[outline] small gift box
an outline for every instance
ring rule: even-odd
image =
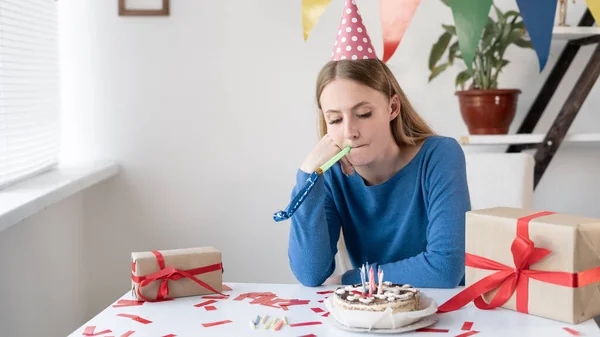
[[[456,310],[472,301],[480,310],[501,307],[572,324],[583,322],[600,314],[600,219],[547,212],[538,212],[517,208],[498,207],[494,208],[466,212],[466,289],[439,307],[440,313]]]
[[[140,252],[132,252],[132,293],[139,301],[159,301],[163,299],[215,293],[221,294],[222,288],[222,265],[221,252],[213,247],[200,247],[196,248]]]

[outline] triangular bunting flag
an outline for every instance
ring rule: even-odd
[[[598,25],[600,25],[600,0],[586,0],[587,5],[595,20]]]
[[[330,4],[331,0],[302,0],[302,8],[303,24],[304,40],[306,41],[310,33],[315,26],[319,19],[325,11]]]
[[[451,0],[449,4],[451,8],[456,26],[456,30],[460,49],[462,57],[468,69],[472,71],[472,66],[475,56],[477,47],[486,24],[493,0]]]
[[[421,1],[422,0],[380,0],[380,13],[382,26],[384,46],[383,62],[387,62],[394,53],[397,48]]]
[[[539,63],[539,71],[541,72],[544,68],[548,58],[554,25],[557,3],[557,1],[539,0],[516,0],[527,31],[530,37],[530,39],[538,57]]]

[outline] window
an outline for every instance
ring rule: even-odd
[[[53,167],[57,164],[60,137],[59,132],[59,75],[57,5],[56,0],[0,0],[0,188]]]

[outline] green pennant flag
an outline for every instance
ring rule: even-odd
[[[469,70],[472,70],[472,64],[476,54],[476,50],[487,21],[493,0],[449,0],[449,4],[452,10],[455,23],[458,40],[462,58]]]

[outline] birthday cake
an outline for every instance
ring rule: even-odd
[[[379,284],[375,283],[373,267],[369,271],[368,282],[363,265],[361,271],[361,277],[362,283],[337,288],[335,292],[334,301],[335,305],[343,309],[378,312],[387,310],[389,307],[393,313],[400,312],[408,312],[420,309],[420,290],[408,284],[397,284],[387,281],[382,281],[383,277],[383,271],[378,270]]]
[[[393,284],[390,282],[384,282],[380,287],[376,285],[377,289],[374,293],[363,293],[361,284],[352,285],[336,289],[335,294],[334,303],[341,308],[349,310],[376,311],[384,311],[390,307],[393,313],[400,312],[408,312],[420,309],[420,291],[414,287],[407,284]],[[370,283],[366,283],[366,287],[370,287]]]

